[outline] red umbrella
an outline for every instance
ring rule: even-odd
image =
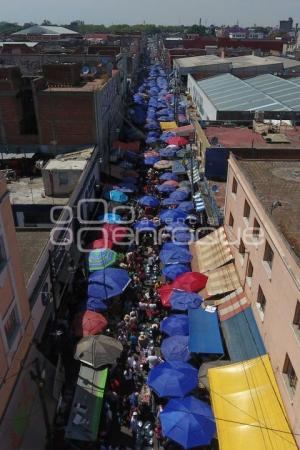
[[[162,185],[167,185],[177,187],[179,186],[179,182],[174,180],[168,180],[164,182],[163,181]]]
[[[108,323],[105,317],[101,314],[90,310],[86,310],[86,311],[78,313],[75,317],[72,325],[75,335],[79,337],[83,337],[92,335],[96,335],[102,333],[107,327]]]
[[[180,146],[184,146],[188,144],[188,140],[183,137],[177,136],[176,136],[167,140],[167,142],[168,144]]]
[[[87,248],[92,250],[106,248],[112,249],[113,245],[114,245],[113,241],[109,239],[96,239],[98,240],[94,240],[91,244],[89,244]]]
[[[127,237],[128,233],[127,228],[121,226],[116,224],[111,224],[105,223],[102,228],[104,231],[103,236],[109,240],[110,240],[117,244],[117,243],[121,242]]]
[[[171,307],[170,298],[173,291],[173,289],[171,285],[170,284],[168,285],[164,285],[157,289],[157,291],[161,299],[161,302],[164,307]]]
[[[172,284],[172,288],[177,289],[184,290],[190,292],[196,292],[200,291],[205,288],[208,278],[207,276],[201,273],[195,272],[187,272],[178,276]]]

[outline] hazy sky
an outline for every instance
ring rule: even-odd
[[[24,22],[40,22],[45,18],[57,23],[68,23],[72,20],[79,19],[83,20],[87,23],[101,23],[108,24],[125,23],[134,24],[143,22],[161,24],[196,24],[201,16],[203,24],[234,24],[238,20],[241,25],[268,25],[277,25],[280,18],[284,19],[290,16],[294,18],[296,22],[300,21],[300,0],[294,0],[0,0],[1,20]]]

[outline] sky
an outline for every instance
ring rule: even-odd
[[[171,24],[178,25],[182,24],[187,25],[198,23],[201,16],[203,24],[210,25],[234,24],[239,21],[240,26],[265,25],[278,25],[280,19],[286,19],[290,16],[294,18],[295,22],[300,22],[300,15],[299,0],[0,0],[1,20],[23,23],[32,21],[39,23],[46,19],[58,24],[67,23],[73,20],[80,19],[85,21],[85,23],[104,24],[108,25],[122,23],[135,24],[144,22],[166,25]]]

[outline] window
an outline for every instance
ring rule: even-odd
[[[234,177],[232,183],[232,193],[236,194],[237,192],[237,181]]]
[[[272,269],[273,260],[274,256],[274,254],[268,242],[266,240],[264,255],[263,261],[266,263],[269,269]]]
[[[234,219],[231,213],[230,212],[229,219],[229,227],[233,228],[234,224]]]
[[[245,200],[244,207],[243,217],[248,221],[249,221],[250,213],[250,206],[247,200]]]
[[[249,260],[247,271],[247,273],[246,277],[248,285],[251,286],[253,274],[253,266],[251,261]]]
[[[11,348],[14,342],[16,336],[19,329],[19,324],[20,324],[18,315],[17,308],[18,307],[14,306],[7,319],[4,326],[5,333],[9,349],[10,348]]]
[[[287,353],[286,355],[283,370],[283,372],[286,384],[292,396],[295,393],[298,379],[292,364],[288,355]]]
[[[253,229],[253,238],[257,240],[259,240],[260,236],[260,225],[256,218],[254,218]]]
[[[58,176],[59,180],[59,186],[66,185],[68,185],[68,174],[64,172],[59,172]]]
[[[242,258],[246,257],[245,256],[246,250],[245,251],[245,246],[242,239],[241,238],[239,248],[239,252]]]
[[[5,252],[4,241],[2,236],[0,236],[0,273],[5,266],[7,261],[6,253]]]
[[[266,303],[266,299],[262,290],[260,286],[259,286],[257,298],[257,307],[261,315],[262,320],[263,319],[265,311]]]
[[[298,300],[297,303],[294,316],[293,322],[293,326],[297,336],[300,340],[300,303]]]

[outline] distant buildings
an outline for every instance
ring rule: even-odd
[[[280,20],[279,25],[279,31],[281,32],[288,33],[292,31],[293,29],[293,19],[291,17],[287,20]]]
[[[59,26],[54,26],[34,25],[30,27],[19,31],[12,34],[12,37],[17,40],[18,39],[24,40],[24,37],[26,40],[41,41],[45,41],[65,39],[70,39],[70,38],[74,39],[83,38],[80,34],[72,30]]]
[[[300,444],[300,354],[299,350],[300,338],[300,246],[299,220],[300,208],[299,188],[300,184],[300,151],[281,150],[283,151],[261,150],[254,153],[249,149],[230,156],[225,207],[225,228],[241,284],[251,304],[254,315],[267,351],[270,356],[272,365],[295,438]]]

